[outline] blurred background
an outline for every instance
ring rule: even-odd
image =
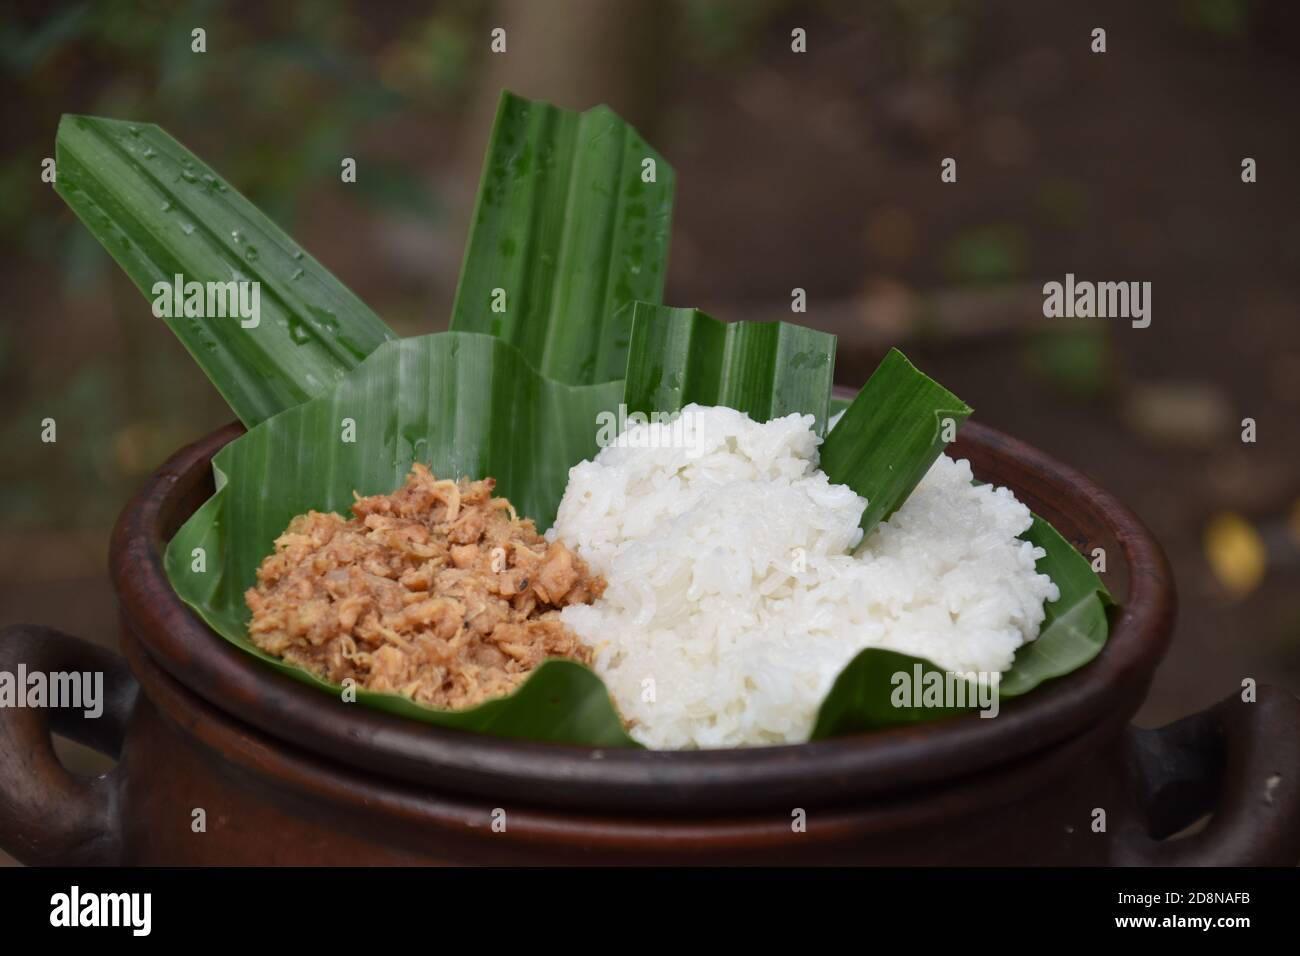
[[[860,385],[889,345],[902,345],[920,366],[975,406],[977,419],[1025,439],[1083,470],[1134,508],[1162,540],[1176,572],[1182,607],[1176,638],[1139,721],[1162,724],[1232,693],[1246,675],[1300,689],[1300,190],[1300,5],[1288,0],[1172,0],[1101,3],[934,0],[525,0],[360,3],[288,2],[5,3],[0,38],[4,143],[0,164],[0,266],[6,310],[0,320],[0,623],[41,622],[112,645],[117,615],[105,568],[109,527],[135,487],[172,451],[233,417],[139,293],[39,176],[63,111],[157,122],[199,154],[298,239],[402,335],[445,329],[490,120],[502,87],[578,110],[605,101],[637,125],[679,172],[667,300],[729,319],[789,318],[791,288],[807,290],[807,322],[840,335],[839,381]],[[1042,284],[1073,272],[1080,279],[1152,282],[1153,325],[1138,331],[1122,320],[1071,322],[1042,318]],[[340,157],[358,159],[357,183],[339,182]],[[58,420],[58,444],[38,441],[42,418]],[[488,33],[506,27],[508,53],[491,54]],[[958,183],[940,183],[939,163],[957,157]],[[1090,52],[1092,28],[1106,28],[1108,52]],[[1241,182],[1242,158],[1257,159],[1258,183]],[[192,28],[207,30],[207,53],[190,52]],[[807,30],[807,54],[790,52],[793,28]],[[1242,418],[1257,420],[1258,442],[1241,442]]]

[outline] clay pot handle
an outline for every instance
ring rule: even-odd
[[[1260,684],[1255,702],[1247,703],[1235,694],[1206,710],[1155,730],[1129,729],[1128,764],[1138,809],[1145,819],[1147,832],[1120,841],[1119,862],[1147,865],[1270,865],[1295,866],[1300,859],[1300,699],[1283,689]],[[1164,840],[1208,813],[1213,815],[1202,831],[1174,840]]]
[[[56,758],[50,734],[56,733],[113,757],[118,757],[138,688],[123,659],[110,651],[47,627],[17,624],[0,632],[0,670],[16,683],[22,666],[26,673],[99,672],[103,674],[103,712],[96,718],[85,717],[84,708],[0,706],[0,846],[22,862],[35,865],[105,864],[119,861],[121,842],[117,808],[118,770],[97,778],[79,778],[69,773]],[[26,687],[18,686],[17,691],[26,696]]]

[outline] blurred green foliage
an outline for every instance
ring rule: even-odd
[[[968,0],[891,0],[885,6],[888,32],[895,42],[890,45],[906,60],[900,65],[912,70],[927,72],[951,69],[966,60],[970,51],[972,21],[975,10]]]
[[[1228,40],[1240,40],[1247,36],[1257,4],[1251,0],[1180,0],[1178,7],[1179,18],[1191,28]]]
[[[1105,395],[1113,384],[1114,373],[1110,339],[1103,325],[1087,324],[1077,327],[1027,336],[1020,349],[1020,359],[1027,371],[1056,393],[1076,399],[1091,399]]]
[[[693,56],[701,62],[734,62],[755,51],[759,33],[792,4],[787,0],[676,0],[674,13],[680,32]]]
[[[158,123],[199,153],[290,232],[318,195],[330,195],[368,207],[371,217],[413,217],[430,229],[438,224],[441,205],[430,183],[429,129],[455,128],[472,74],[475,38],[487,9],[471,0],[452,0],[431,10],[422,4],[374,5],[324,0],[228,4],[207,0],[147,0],[137,3],[82,2],[10,13],[0,20],[0,69],[22,111],[8,117],[4,150],[0,158],[0,241],[8,280],[23,305],[0,325],[0,398],[12,410],[0,426],[6,452],[0,465],[0,529],[104,528],[140,478],[178,446],[232,416],[171,335],[151,317],[146,301],[121,276],[110,258],[40,178],[41,161],[53,154],[55,129],[65,111],[138,119]],[[343,195],[336,188],[341,156],[360,157],[365,174]],[[58,442],[40,442],[40,422],[56,419]],[[412,307],[409,291],[394,289],[395,312]],[[191,30],[206,31],[206,53],[193,52]]]
[[[959,234],[946,248],[943,260],[946,275],[953,281],[977,283],[1007,280],[1021,276],[1027,268],[1029,253],[1027,240],[1020,227],[1010,224],[993,224],[972,229]]]
[[[339,157],[362,129],[409,110],[449,110],[468,77],[472,4],[448,4],[433,13],[422,13],[380,41],[366,25],[362,8],[333,1],[228,6],[207,0],[133,4],[87,3],[71,6],[31,25],[8,19],[0,29],[0,66],[19,83],[19,94],[33,104],[38,126],[23,130],[0,167],[0,184],[30,183],[31,170],[51,151],[54,128],[61,112],[76,111],[155,121],[200,152],[274,217],[291,218],[298,204],[323,177],[336,176]],[[384,171],[404,200],[414,199],[419,213],[437,208],[419,178],[419,156],[386,164]],[[0,238],[11,240],[27,219],[27,190],[13,189],[17,201],[0,214]],[[191,29],[205,29],[207,53],[191,51]],[[382,189],[367,196],[391,196]]]

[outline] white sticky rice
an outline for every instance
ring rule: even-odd
[[[1045,601],[1058,597],[1057,587],[1034,567],[1042,551],[1016,537],[1031,525],[1031,513],[1007,489],[973,485],[969,464],[942,455],[899,510],[862,543],[859,520],[867,501],[817,470],[817,439],[811,416],[790,415],[761,425],[732,409],[688,406],[689,435],[660,424],[631,424],[615,444],[573,468],[550,538],[560,538],[608,580],[607,591],[595,604],[565,607],[562,620],[597,651],[595,664],[637,741],[654,748],[721,747],[806,741],[821,701],[839,672],[864,647],[882,647],[929,659],[943,669],[992,673],[1010,668],[1017,647],[1037,637]]]

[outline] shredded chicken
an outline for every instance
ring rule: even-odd
[[[529,519],[518,517],[508,500],[491,496],[496,481],[438,480],[423,466],[416,463],[402,488],[390,495],[356,496],[351,521],[333,513],[310,512],[294,518],[259,568],[256,585],[244,594],[252,615],[249,632],[257,647],[338,684],[349,677],[368,690],[399,693],[435,709],[462,709],[512,692],[543,659],[561,656],[589,664],[593,653],[557,616],[565,605],[591,602],[602,594],[606,583],[561,543],[547,543]]]

